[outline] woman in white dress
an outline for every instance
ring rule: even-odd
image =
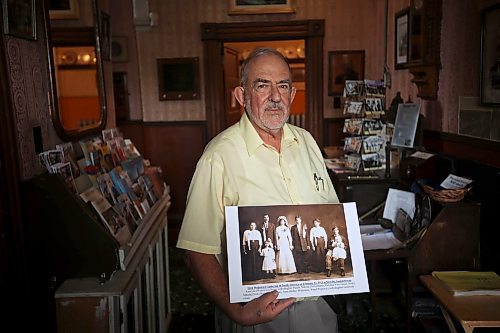
[[[293,248],[291,233],[288,224],[287,220],[285,216],[278,216],[278,225],[276,228],[276,238],[277,258],[276,262],[277,266],[277,274],[290,274],[296,272],[296,268],[292,252]]]
[[[265,247],[262,249],[261,254],[263,257],[262,271],[263,271],[265,277],[271,277],[275,278],[276,263],[275,252],[273,248],[272,247],[272,242],[270,238],[268,238],[265,243]]]

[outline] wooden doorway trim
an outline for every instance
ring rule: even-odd
[[[302,21],[274,22],[211,23],[201,23],[201,36],[203,43],[205,84],[205,97],[209,137],[210,139],[223,129],[224,88],[223,67],[223,42],[232,42],[301,39],[305,39],[306,61],[306,106],[305,127],[321,145],[323,136],[323,50],[324,20],[306,20]]]

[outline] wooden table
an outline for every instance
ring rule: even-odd
[[[420,280],[423,284],[433,295],[439,302],[445,319],[452,333],[457,332],[451,319],[450,315],[454,317],[461,325],[466,333],[472,333],[474,328],[483,327],[500,327],[500,296],[453,296],[446,288],[443,282],[436,278],[430,275],[421,275]]]

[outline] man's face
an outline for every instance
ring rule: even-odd
[[[269,216],[268,215],[264,215],[264,221],[265,223],[269,222]]]
[[[297,224],[301,224],[301,218],[299,217],[298,216],[295,220]]]
[[[250,119],[255,126],[267,132],[281,129],[288,119],[290,112],[290,106],[295,95],[295,90],[292,86],[290,71],[286,63],[278,57],[273,55],[264,55],[255,59],[250,63],[248,79],[244,88],[244,104]]]

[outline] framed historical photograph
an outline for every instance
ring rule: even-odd
[[[35,0],[2,0],[2,8],[4,29],[4,33],[10,35],[29,40],[36,40],[36,23]]]
[[[49,0],[49,13],[50,19],[79,19],[79,7],[78,0]]]
[[[110,15],[100,10],[99,15],[99,33],[101,53],[102,60],[111,60],[111,32],[110,19]]]
[[[355,203],[334,204],[286,205],[252,206],[226,206],[225,211],[230,302],[247,302],[269,291],[277,290],[280,298],[317,296],[368,292],[369,289],[356,207]]]
[[[228,14],[232,15],[239,14],[264,14],[287,13],[295,13],[295,0],[228,0]]]
[[[128,61],[128,56],[127,37],[123,36],[112,36],[111,45],[111,51],[112,61],[115,62],[124,62]]]
[[[364,80],[365,50],[348,50],[346,51],[332,51],[328,52],[328,96],[342,96],[344,89],[346,80],[355,81]]]
[[[405,68],[408,63],[409,53],[409,9],[407,8],[396,13],[395,20],[395,36],[394,49],[395,69],[401,69]]]
[[[159,100],[192,100],[200,98],[199,60],[198,57],[188,58],[165,58],[157,59],[158,78],[159,90]]]
[[[484,105],[500,105],[500,41],[499,37],[500,33],[500,3],[482,10],[481,19],[481,55],[480,78],[480,103]]]

